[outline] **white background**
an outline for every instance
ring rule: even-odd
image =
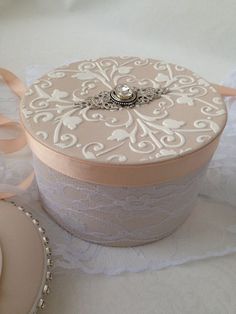
[[[0,66],[8,68],[23,78],[26,65],[34,64],[58,65],[69,59],[78,59],[114,55],[129,55],[158,58],[184,65],[211,81],[220,82],[236,64],[236,0],[221,1],[203,0],[194,1],[190,0],[169,1],[171,0],[122,1],[54,0],[22,1],[0,0]],[[125,314],[188,314],[213,314],[236,313],[236,300],[235,296],[236,280],[236,254],[225,257],[209,259],[205,261],[191,263],[156,272],[148,272],[110,277],[99,275],[89,275],[73,272],[66,275],[57,275],[54,279],[51,294],[47,301],[46,314],[116,314],[120,313]]]

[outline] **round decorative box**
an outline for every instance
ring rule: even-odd
[[[49,292],[49,282],[51,279],[51,274],[50,269],[52,265],[50,248],[48,246],[48,239],[46,238],[44,229],[40,226],[38,221],[32,217],[32,215],[21,207],[5,201],[0,201],[0,314],[34,314],[40,309],[44,309],[44,298]]]
[[[46,74],[29,88],[21,104],[21,119],[34,156],[34,166],[42,202],[45,209],[60,225],[73,234],[85,240],[105,245],[120,246],[129,246],[145,244],[162,238],[171,233],[188,217],[196,201],[200,185],[208,164],[216,148],[227,118],[226,107],[220,95],[211,84],[191,71],[180,66],[152,59],[142,59],[135,57],[108,57],[95,60],[80,61],[60,67]]]

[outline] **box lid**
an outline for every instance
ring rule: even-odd
[[[18,207],[6,201],[0,201],[0,313],[6,313],[31,314],[36,313],[37,309],[44,307],[44,297],[49,291],[48,283],[51,275],[49,270],[50,266],[49,248],[47,242],[47,238],[45,237],[43,228],[38,225],[38,221],[32,218],[31,214],[23,210],[22,207]]]
[[[80,61],[60,67],[48,73],[34,83],[28,90],[21,104],[21,111],[22,121],[26,131],[33,139],[55,152],[83,161],[88,161],[96,163],[119,165],[138,165],[154,163],[158,163],[191,154],[206,146],[219,136],[226,123],[226,107],[221,97],[214,87],[207,81],[191,71],[181,66],[152,59],[142,59],[135,57],[108,57],[95,60]],[[132,102],[132,93],[136,93],[137,99]]]

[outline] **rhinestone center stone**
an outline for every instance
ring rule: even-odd
[[[133,88],[126,84],[118,84],[110,93],[111,101],[116,104],[120,106],[130,106],[130,107],[134,106],[135,103],[137,99],[137,91]]]
[[[114,91],[116,95],[119,99],[124,100],[132,98],[133,94],[133,90],[126,84],[121,84],[117,86],[116,86],[114,90]]]

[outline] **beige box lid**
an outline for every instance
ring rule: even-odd
[[[131,165],[155,164],[192,154],[213,142],[223,130],[227,118],[226,107],[220,95],[211,84],[191,71],[181,66],[152,59],[141,59],[137,57],[107,57],[94,60],[88,60],[76,62],[56,69],[48,73],[34,83],[28,90],[21,104],[21,119],[27,134],[46,148],[65,156],[94,164]],[[86,99],[97,95],[102,91],[112,91],[116,85],[125,83],[136,88],[152,87],[157,88],[168,88],[169,92],[147,104],[132,108],[127,107],[116,110],[79,108],[75,104]]]

